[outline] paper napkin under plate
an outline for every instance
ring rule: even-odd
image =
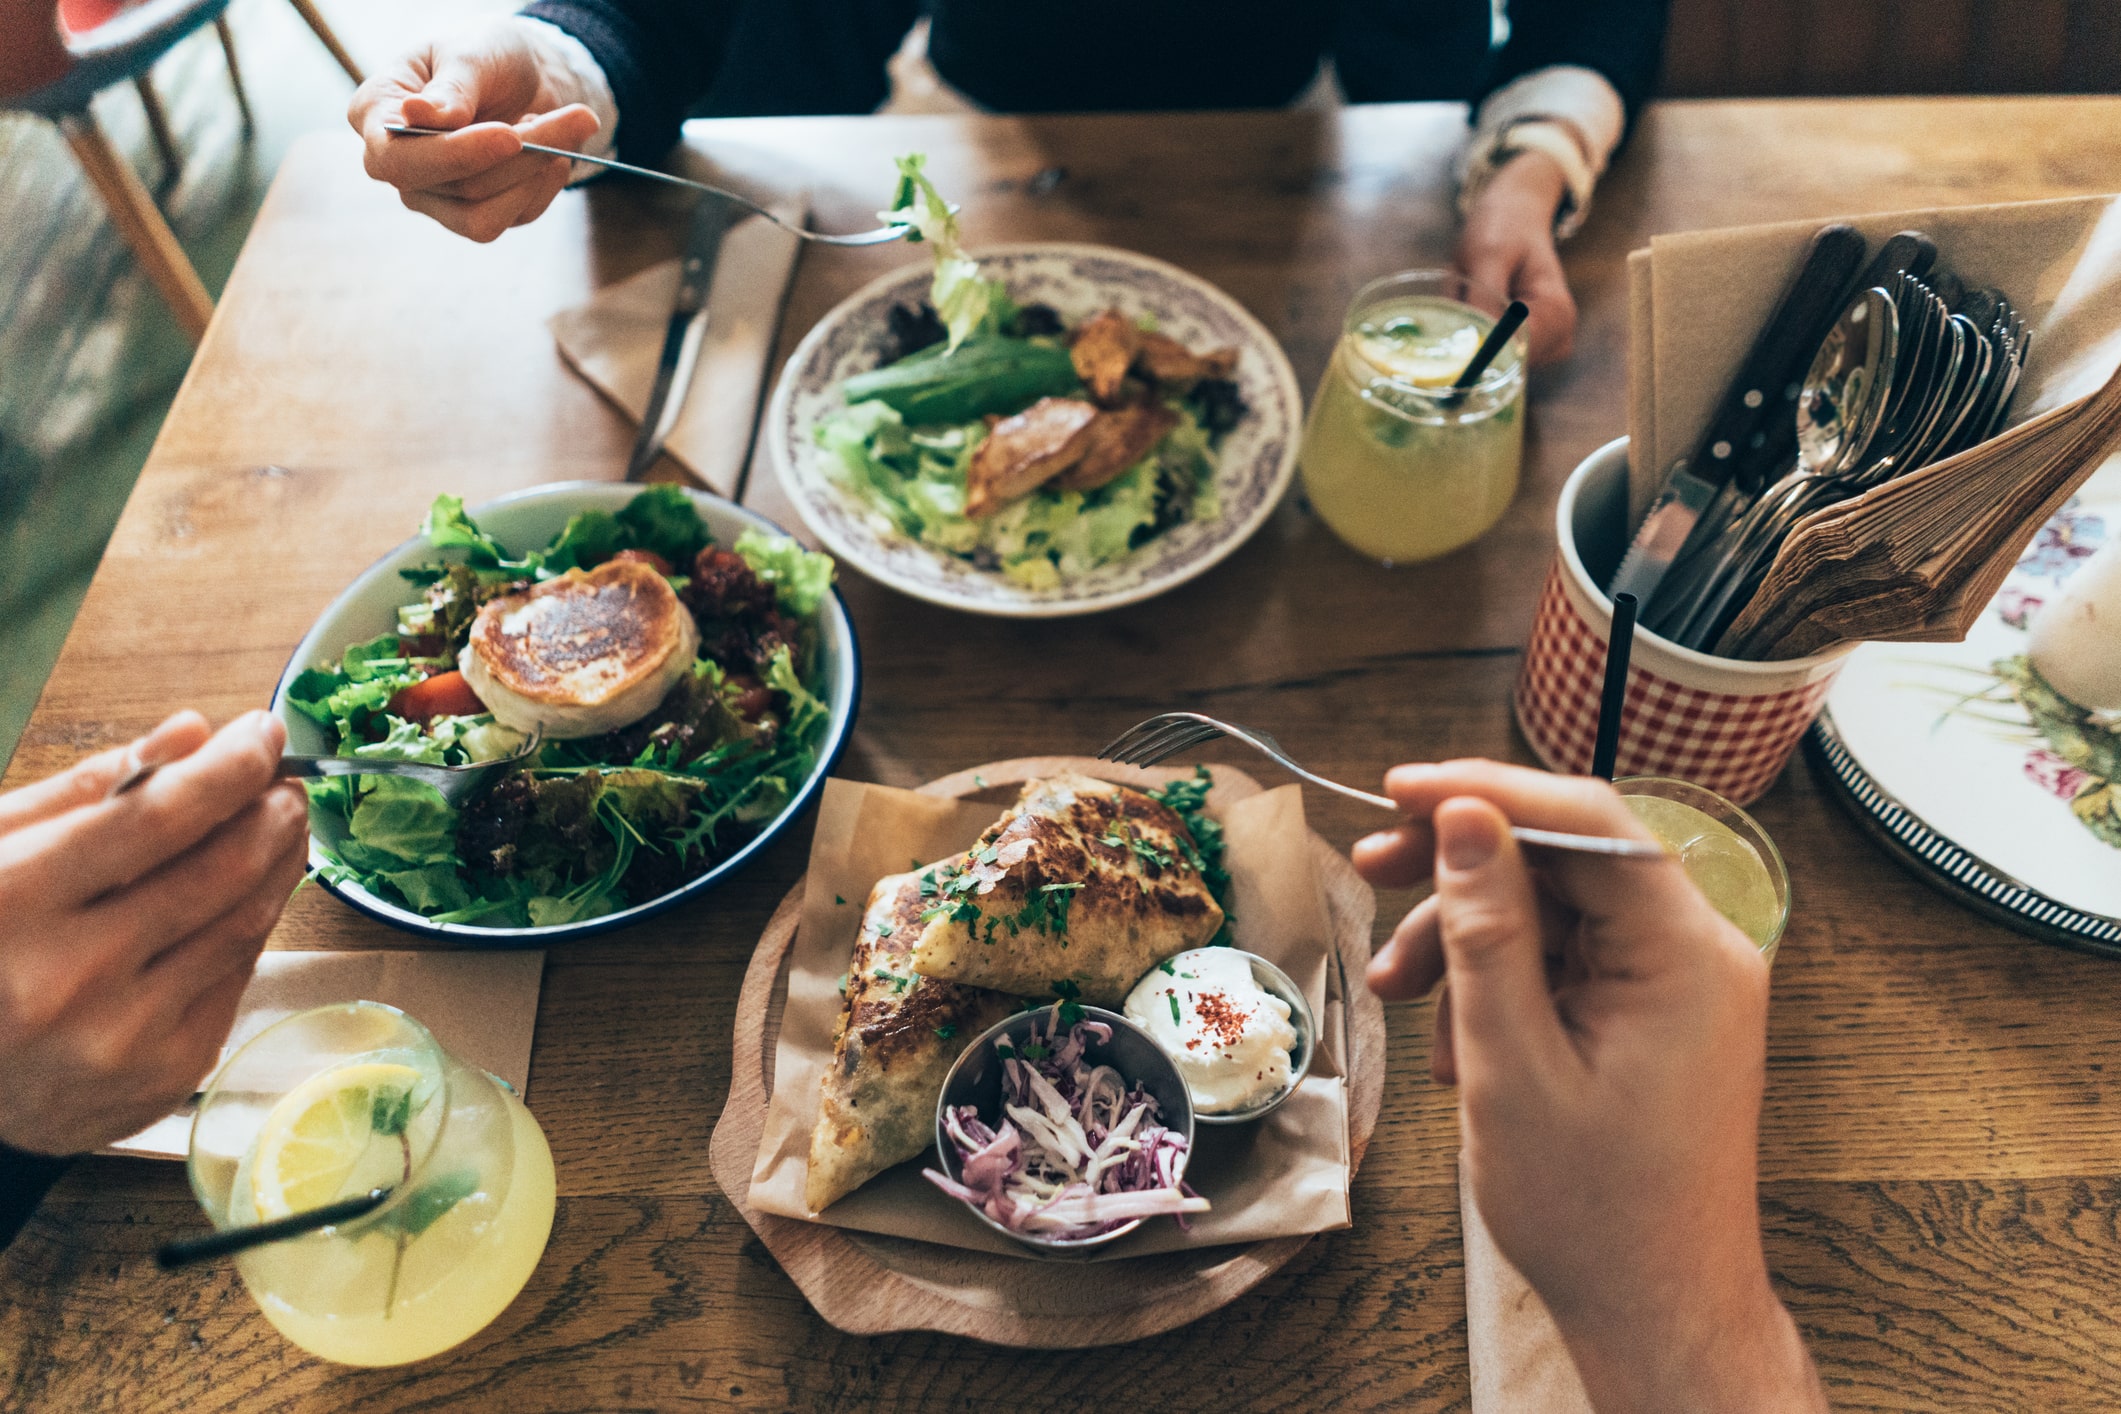
[[[320,951],[278,950],[264,952],[241,999],[222,1060],[270,1025],[303,1011],[340,1002],[367,1000],[393,1005],[426,1025],[441,1047],[459,1060],[493,1073],[525,1096],[544,958],[543,951]],[[130,1138],[117,1142],[103,1152],[124,1156],[183,1159],[189,1143],[192,1110],[189,1106]]]
[[[709,292],[704,333],[691,390],[672,390],[685,400],[663,448],[712,491],[734,499],[747,460],[783,304],[798,256],[799,239],[755,215],[730,226],[722,244]],[[680,261],[671,259],[598,291],[588,302],[556,314],[547,322],[568,364],[637,423],[650,395],[677,291]],[[780,218],[802,225],[808,219],[807,196],[786,196],[764,203]]]

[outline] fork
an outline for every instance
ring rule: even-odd
[[[1387,797],[1367,792],[1327,779],[1298,764],[1270,735],[1193,712],[1172,712],[1153,717],[1136,725],[1098,753],[1098,758],[1136,766],[1149,766],[1198,744],[1226,736],[1252,748],[1299,777],[1323,789],[1366,804],[1399,813],[1399,804]],[[1667,858],[1667,851],[1653,842],[1575,834],[1512,826],[1511,835],[1522,844],[1598,856],[1634,859]]]
[[[396,776],[419,781],[435,789],[452,808],[463,805],[506,770],[534,756],[542,744],[542,730],[536,730],[509,756],[458,766],[332,755],[282,754],[274,774],[280,778],[319,779],[340,776]],[[106,798],[114,798],[136,788],[160,767],[130,757],[126,770],[107,792]]]
[[[705,193],[746,209],[802,239],[822,244],[849,247],[862,247],[905,239],[913,228],[905,224],[885,225],[869,231],[846,235],[822,233],[790,223],[756,201],[732,191],[647,168],[581,152],[524,142],[523,150],[588,163]],[[387,123],[384,130],[395,136],[446,136],[456,131]]]

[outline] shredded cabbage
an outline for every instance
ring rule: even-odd
[[[1086,1055],[1090,1043],[1110,1040],[1110,1026],[1086,1018],[1062,1029],[1063,1002],[1050,1010],[1043,1032],[1035,1022],[1021,1050],[1002,1044],[1002,1113],[990,1127],[973,1106],[955,1106],[944,1114],[944,1129],[960,1159],[961,1180],[929,1168],[924,1177],[1014,1232],[1072,1241],[1093,1237],[1140,1218],[1172,1213],[1184,1225],[1186,1214],[1207,1211],[1210,1205],[1182,1181],[1189,1147],[1184,1137],[1162,1126],[1159,1102],[1139,1085],[1131,1085],[1111,1066],[1090,1064]]]

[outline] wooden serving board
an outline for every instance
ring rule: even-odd
[[[1016,1347],[1083,1348],[1137,1340],[1189,1323],[1243,1295],[1295,1256],[1310,1239],[1308,1235],[1124,1259],[1124,1280],[1057,1280],[1053,1264],[865,1233],[758,1212],[746,1201],[770,1101],[788,964],[802,910],[805,881],[799,880],[770,919],[746,975],[738,1003],[730,1096],[712,1137],[710,1159],[718,1184],[822,1318],[852,1335],[929,1329]],[[1385,1070],[1385,1028],[1382,1004],[1361,984],[1370,949],[1375,898],[1342,855],[1314,833],[1311,845],[1332,924],[1345,1015],[1350,1172],[1359,1166],[1379,1115]],[[972,768],[922,786],[923,793],[959,799],[993,794],[1000,805],[1025,781],[1070,770],[1141,788],[1160,784],[1169,775],[1080,757],[1021,758]],[[1217,787],[1233,799],[1256,794],[1261,786],[1241,772],[1218,765]]]

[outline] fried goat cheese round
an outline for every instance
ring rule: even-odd
[[[500,724],[526,732],[540,727],[552,739],[590,737],[629,726],[655,708],[695,660],[699,643],[696,622],[661,574],[642,562],[612,561],[586,572],[577,569],[524,591],[490,601],[480,609],[459,662],[468,683]]]

